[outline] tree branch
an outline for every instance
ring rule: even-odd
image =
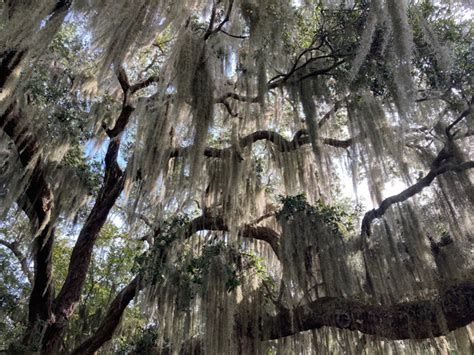
[[[20,264],[23,273],[27,278],[31,286],[32,284],[33,286],[34,280],[33,275],[29,269],[27,261],[27,259],[20,250],[18,241],[11,242],[5,241],[7,240],[0,239],[0,244],[4,246],[10,250],[14,255],[17,259]]]
[[[148,78],[135,84],[130,87],[130,91],[132,94],[153,84],[159,82],[159,77],[155,75],[153,75]]]
[[[310,143],[309,137],[306,129],[298,130],[291,141],[287,140],[283,136],[276,132],[267,130],[262,130],[254,132],[244,137],[239,140],[239,146],[242,148],[246,147],[260,140],[266,140],[272,142],[278,150],[283,153],[295,150],[302,146]],[[324,138],[321,143],[339,148],[343,148],[347,149],[352,144],[353,140],[349,139],[341,140],[329,138]],[[208,157],[223,157],[233,148],[221,148],[223,149],[208,147],[204,151],[204,155]],[[172,148],[169,155],[172,158],[186,155],[184,154],[194,147],[186,147],[182,148]]]
[[[242,35],[238,35],[232,34],[222,29],[221,28],[220,32],[230,37],[238,39],[247,39],[248,37],[249,36]]]
[[[214,100],[215,103],[224,103],[226,99],[230,98],[242,102],[259,103],[261,99],[257,96],[248,96],[242,95],[232,92],[228,92],[219,97]],[[315,76],[328,74],[334,69],[346,62],[346,59],[340,59],[342,60],[337,60],[331,65],[325,68],[313,71],[309,73],[304,75],[297,80],[301,81]],[[289,76],[284,75],[279,79],[271,82],[267,84],[267,91],[281,86],[285,84],[289,78]],[[301,68],[297,68],[292,74],[297,73]],[[324,58],[330,57],[332,58],[335,56],[324,56]]]
[[[281,80],[285,81],[297,70],[301,68],[302,67],[298,67],[299,62],[305,55],[314,51],[320,50],[325,43],[324,39],[318,45],[314,47],[310,46],[310,47],[303,50],[296,58],[296,59],[291,68],[286,74],[280,74],[276,76],[269,80],[269,83],[273,83],[277,80]]]
[[[372,305],[352,299],[336,298],[322,298],[308,304],[297,307],[291,310],[286,309],[273,316],[268,315],[263,318],[260,335],[262,340],[276,339],[296,334],[303,331],[321,328],[325,326],[351,330],[394,340],[413,339],[424,339],[446,335],[451,331],[465,326],[474,320],[474,282],[470,280],[450,286],[435,298],[408,302],[403,302],[390,305]],[[250,325],[247,329],[255,329]],[[253,334],[245,334],[251,338]]]
[[[227,99],[233,99],[237,101],[254,103],[258,103],[259,102],[259,98],[257,97],[253,97],[241,95],[233,92],[227,92],[213,101],[216,103],[222,103]]]
[[[267,242],[270,246],[278,258],[280,257],[279,242],[279,235],[270,228],[266,227],[249,225],[245,225],[241,230],[242,237],[260,240]],[[203,215],[189,222],[188,226],[184,235],[185,238],[189,238],[198,231],[208,230],[225,232],[229,230],[222,217],[215,217]]]
[[[391,196],[383,200],[378,208],[367,212],[363,217],[361,231],[363,236],[365,235],[370,236],[371,232],[371,224],[373,220],[382,217],[383,215],[390,206],[396,203],[402,202],[422,191],[426,187],[430,185],[437,176],[450,171],[457,172],[463,171],[469,169],[474,168],[474,161],[470,161],[458,164],[448,163],[441,164],[442,160],[439,158],[443,156],[443,149],[433,163],[432,168],[427,175],[420,179],[418,182],[396,195]]]
[[[265,315],[259,320],[261,332],[254,332],[254,327],[245,324],[246,320],[237,319],[239,336],[256,337],[263,341],[290,336],[303,331],[320,328],[326,326],[357,331],[390,339],[421,339],[445,335],[451,331],[462,327],[474,320],[474,282],[467,281],[449,287],[437,298],[387,305],[373,305],[350,299],[338,298],[322,298],[308,304],[299,306],[293,309],[280,309],[277,315]],[[145,285],[138,276],[119,293],[111,304],[101,324],[95,334],[74,350],[73,354],[92,354],[112,337],[127,306]],[[229,231],[221,217],[212,217],[203,215],[189,222],[183,237],[188,238],[199,231],[206,230]],[[279,236],[270,228],[247,225],[242,230],[243,237],[267,241],[278,256],[279,254]]]
[[[141,280],[140,276],[136,276],[127,286],[120,291],[111,303],[103,319],[94,334],[75,349],[73,350],[72,355],[85,355],[94,354],[103,344],[111,339],[122,317],[123,313],[128,305],[144,286],[144,284]]]
[[[472,106],[474,103],[474,95],[471,99],[471,102],[469,103],[469,107],[456,119],[450,124],[447,127],[445,131],[447,136],[450,137],[452,136],[451,129],[456,125],[462,120],[466,117],[470,115],[472,112]]]
[[[262,341],[272,340],[294,335],[303,331],[320,329],[324,326],[353,331],[359,331],[365,334],[372,335],[392,340],[417,339],[424,339],[447,335],[452,331],[464,327],[474,320],[474,282],[468,280],[447,287],[444,292],[433,298],[408,302],[402,302],[390,305],[374,305],[351,299],[327,297],[321,298],[308,304],[298,306],[292,309],[282,309],[275,315],[264,315],[259,321],[260,332],[255,332],[255,327],[251,324],[245,324],[250,320],[237,318],[237,335],[252,338],[258,337]],[[95,334],[74,350],[72,354],[92,354],[96,351],[107,341],[111,339],[127,306],[144,286],[138,276],[121,291],[112,302],[104,318]]]
[[[223,26],[229,21],[231,12],[233,7],[234,0],[230,0],[226,14],[224,18],[219,25],[215,28],[213,28],[214,23],[216,14],[217,6],[217,4],[214,5],[212,9],[210,21],[209,26],[204,36],[204,40],[207,41],[211,35],[215,34],[222,30]]]
[[[107,310],[106,314],[94,335],[89,338],[73,351],[72,354],[92,354],[96,351],[107,341],[111,339],[127,306],[132,300],[145,286],[144,282],[138,274],[129,285],[119,292]],[[212,217],[203,215],[194,219],[189,222],[184,234],[182,238],[189,238],[197,232],[205,230],[224,231],[229,231],[228,227],[221,217]],[[270,245],[278,258],[279,255],[279,235],[271,229],[266,227],[247,225],[241,229],[242,237],[247,238],[251,238],[264,241]],[[159,230],[155,230],[154,235],[159,234]]]

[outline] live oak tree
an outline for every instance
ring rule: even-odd
[[[154,353],[369,353],[441,351],[473,352],[474,301],[472,212],[474,206],[472,144],[472,10],[467,2],[373,0],[369,1],[144,0],[130,1],[21,0],[1,2],[0,67],[0,122],[1,130],[0,212],[3,218],[1,238],[3,261],[2,306],[8,320],[0,325],[17,340],[1,338],[7,352],[91,354],[107,345],[105,352]],[[14,317],[11,309],[28,294],[26,317]],[[374,208],[362,212],[355,202],[369,195]],[[354,200],[340,197],[344,185],[354,185]],[[395,181],[404,188],[394,195],[386,188]],[[109,342],[116,334],[126,340]],[[133,327],[142,329],[133,339]],[[357,191],[365,183],[369,192]]]

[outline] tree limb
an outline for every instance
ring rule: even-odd
[[[402,302],[391,305],[373,305],[351,299],[325,297],[290,310],[286,309],[274,316],[266,315],[262,320],[261,332],[260,336],[262,340],[276,339],[296,334],[303,331],[321,328],[325,326],[351,330],[394,340],[413,339],[424,339],[446,335],[451,331],[465,326],[474,320],[474,282],[470,280],[449,286],[435,298],[408,302]],[[251,338],[253,334],[245,334]],[[250,325],[247,329],[253,329]]]
[[[247,39],[248,37],[249,36],[242,35],[238,35],[232,34],[222,29],[221,28],[220,32],[230,37],[238,39]]]
[[[230,16],[233,6],[234,0],[230,0],[226,14],[224,18],[220,23],[214,30],[213,26],[214,22],[216,13],[216,5],[215,4],[212,10],[210,22],[209,27],[204,36],[204,40],[206,41],[212,35],[217,33],[222,30],[223,26],[230,20]]]
[[[219,97],[214,100],[215,103],[224,103],[226,99],[232,99],[243,102],[258,103],[260,102],[260,98],[257,96],[248,96],[242,95],[232,92],[228,92]],[[325,75],[330,73],[334,69],[346,62],[346,59],[341,59],[343,60],[336,61],[331,65],[325,68],[321,69],[315,70],[299,78],[299,81],[305,80],[319,75]],[[267,91],[281,86],[285,84],[289,77],[283,76],[283,77],[268,84],[267,87]]]
[[[277,80],[281,80],[286,81],[295,71],[299,69],[298,65],[300,61],[305,55],[314,51],[320,50],[325,43],[324,39],[318,45],[313,47],[312,45],[302,51],[301,52],[296,58],[294,62],[292,67],[290,69],[286,74],[280,74],[276,76],[269,80],[269,84]]]
[[[396,203],[402,202],[422,191],[424,188],[429,186],[437,176],[450,171],[457,172],[463,171],[469,169],[474,168],[474,161],[470,161],[459,164],[448,163],[440,164],[442,161],[436,162],[441,155],[439,154],[433,165],[434,165],[427,175],[422,178],[418,182],[396,195],[391,196],[383,200],[379,207],[377,209],[373,209],[367,212],[363,217],[361,231],[363,236],[365,235],[370,236],[371,232],[371,224],[373,220],[382,217],[383,215],[390,206]]]
[[[241,230],[242,237],[260,240],[267,242],[270,246],[278,258],[280,257],[279,242],[279,235],[270,228],[261,226],[245,225]],[[229,231],[228,227],[225,223],[222,217],[216,217],[203,215],[190,221],[183,237],[188,238],[197,232],[205,230],[220,231]]]
[[[27,259],[20,250],[18,241],[11,242],[5,241],[7,240],[0,239],[0,244],[4,246],[10,250],[14,255],[17,259],[20,264],[23,273],[27,278],[31,286],[32,284],[33,286],[34,279],[32,274],[28,266]]]
[[[474,282],[467,280],[448,287],[436,297],[408,302],[402,302],[390,305],[383,305],[371,304],[351,299],[328,297],[321,298],[310,303],[290,309],[280,309],[276,315],[264,315],[259,320],[259,332],[255,331],[253,324],[247,324],[248,318],[244,320],[237,318],[237,335],[252,338],[258,337],[262,341],[272,340],[294,335],[303,331],[319,329],[323,327],[330,327],[355,331],[392,340],[417,339],[424,339],[447,335],[452,331],[464,327],[474,320]],[[92,354],[96,351],[107,341],[111,339],[126,307],[144,286],[138,276],[121,291],[112,302],[104,318],[95,334],[74,350],[72,354]]]
[[[72,351],[72,355],[85,355],[94,354],[103,344],[111,339],[122,317],[123,313],[128,305],[144,286],[140,276],[136,276],[126,287],[121,290],[110,304],[104,317],[99,326],[93,335]]]
[[[461,115],[450,124],[447,126],[445,131],[447,136],[450,137],[452,136],[451,129],[456,125],[462,120],[466,117],[470,115],[472,112],[472,106],[474,103],[474,95],[471,99],[471,102],[469,103],[469,107],[464,111],[461,113]]]
[[[159,82],[159,77],[155,75],[153,75],[135,84],[130,86],[130,91],[132,94],[153,84]]]
[[[111,339],[127,306],[132,300],[146,285],[138,274],[130,284],[120,291],[110,305],[96,332],[72,352],[73,355],[86,354],[92,354],[96,351],[107,341]],[[194,219],[189,222],[184,234],[182,238],[189,238],[197,232],[205,230],[224,231],[229,231],[228,227],[221,217],[212,217],[203,215]],[[270,228],[260,226],[246,225],[241,229],[242,237],[255,239],[264,241],[268,243],[278,257],[279,255],[279,235]],[[159,234],[159,230],[155,230],[154,235]]]
[[[249,146],[258,141],[265,140],[272,142],[278,150],[283,153],[295,150],[302,146],[310,143],[309,137],[306,129],[302,129],[296,132],[291,142],[283,137],[283,136],[276,132],[267,130],[262,130],[254,132],[244,137],[239,140],[239,146],[242,148]],[[352,144],[353,140],[349,138],[350,139],[341,140],[329,138],[324,138],[321,143],[339,148],[347,148]],[[208,147],[204,151],[204,155],[208,157],[224,157],[233,148],[221,148],[223,149]],[[170,150],[169,156],[172,158],[185,155],[193,147],[185,147],[183,148],[174,148]]]

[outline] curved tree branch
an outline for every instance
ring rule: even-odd
[[[368,211],[364,216],[361,229],[362,235],[370,236],[371,232],[371,224],[373,220],[382,217],[383,215],[390,206],[396,203],[402,202],[422,191],[424,188],[429,186],[437,176],[447,172],[458,172],[473,168],[474,168],[474,161],[470,161],[459,164],[447,163],[440,165],[441,162],[437,162],[438,159],[435,159],[434,165],[427,175],[422,178],[418,182],[396,195],[391,196],[383,200],[378,208]],[[438,158],[442,155],[438,155]]]
[[[242,237],[260,240],[267,242],[274,252],[277,257],[280,257],[279,242],[279,235],[270,228],[261,226],[245,225],[241,230]],[[208,230],[225,232],[229,230],[222,217],[216,217],[203,215],[190,221],[183,237],[188,238],[199,231]]]
[[[276,132],[267,130],[262,130],[254,132],[244,137],[239,140],[239,146],[242,148],[249,146],[258,141],[262,140],[266,140],[273,143],[278,151],[283,153],[295,150],[302,146],[311,143],[306,129],[302,129],[297,131],[291,141],[287,140],[280,134]],[[351,138],[343,140],[329,138],[325,138],[321,140],[323,144],[339,148],[346,148],[350,147],[353,141]],[[204,151],[204,155],[208,157],[216,157],[218,158],[225,157],[232,148],[221,148],[223,149],[208,147]],[[175,148],[171,149],[169,155],[171,158],[183,156],[194,147],[191,147]]]
[[[104,317],[96,331],[93,335],[72,351],[72,355],[85,355],[94,354],[103,344],[111,339],[119,323],[126,308],[133,299],[140,291],[143,288],[144,284],[141,280],[140,276],[136,276],[126,287],[121,290],[110,304]]]
[[[322,298],[308,304],[290,310],[286,309],[274,316],[266,315],[262,320],[261,332],[260,336],[262,340],[276,339],[292,335],[307,330],[318,329],[325,326],[351,330],[394,340],[411,339],[424,339],[446,335],[451,331],[465,326],[474,320],[474,281],[468,280],[449,287],[435,298],[387,305],[373,305],[351,299],[337,298]],[[253,334],[244,334],[250,338]],[[253,329],[250,325],[249,329]]]
[[[74,350],[72,354],[92,354],[102,346],[106,342],[111,339],[127,306],[132,300],[146,286],[143,279],[138,275],[121,291],[120,291],[110,305],[102,321],[94,335],[89,338]],[[189,238],[197,232],[205,230],[224,231],[229,231],[228,227],[221,217],[212,217],[203,215],[190,221],[184,233],[183,238]],[[270,228],[260,226],[246,225],[241,229],[242,237],[247,238],[251,238],[264,241],[270,245],[277,256],[279,256],[279,235]],[[159,230],[155,230],[154,233],[159,235]]]
[[[160,79],[159,78],[158,76],[154,75],[153,75],[145,79],[130,86],[130,92],[133,94],[140,90],[145,88],[155,83],[158,83]]]
[[[247,325],[248,319],[244,320],[237,318],[237,335],[253,338],[257,337],[262,341],[277,339],[293,335],[304,331],[319,329],[326,326],[360,332],[392,340],[415,339],[426,339],[445,335],[454,330],[464,327],[474,320],[474,282],[467,280],[448,287],[435,298],[406,302],[402,302],[390,305],[374,305],[351,299],[328,297],[321,298],[308,304],[302,305],[292,309],[282,309],[275,315],[264,315],[260,320],[259,332],[255,332],[255,327],[251,324]],[[109,307],[104,318],[95,334],[74,350],[72,354],[92,354],[100,348],[106,341],[110,340],[119,323],[124,311],[130,302],[144,286],[138,275],[132,282],[119,292]]]
[[[357,331],[390,339],[422,339],[445,335],[451,331],[465,326],[474,320],[474,282],[468,280],[451,286],[434,298],[387,305],[370,304],[350,299],[328,297],[291,309],[280,309],[276,315],[263,315],[259,320],[259,332],[254,332],[254,326],[245,324],[250,320],[237,319],[238,336],[257,337],[263,341],[290,336],[303,331],[317,329],[325,326]],[[111,338],[126,307],[145,285],[138,276],[119,293],[111,304],[96,333],[77,348],[72,354],[92,354]],[[203,215],[189,222],[183,237],[188,238],[198,231],[207,230],[228,231],[223,219]],[[269,243],[278,256],[279,250],[279,237],[271,228],[246,226],[241,230],[244,237],[259,239]]]
[[[0,239],[0,244],[4,246],[10,250],[14,255],[17,259],[20,264],[23,273],[27,278],[31,286],[34,282],[34,279],[27,262],[27,259],[20,250],[18,241],[11,242],[5,241],[7,240]]]
[[[314,70],[296,79],[298,81],[305,80],[320,75],[326,75],[330,74],[332,70],[336,69],[347,61],[347,57],[351,56],[351,54],[338,54],[334,53],[311,58],[299,66],[298,63],[302,56],[308,51],[319,49],[320,46],[314,48],[310,48],[306,50],[298,57],[292,67],[287,74],[280,74],[269,81],[267,85],[267,91],[280,87],[286,84],[289,80],[292,77],[303,71],[308,65],[316,60],[332,58],[333,60],[333,64],[321,69]],[[232,92],[228,92],[213,100],[217,103],[223,103],[229,98],[237,101],[253,103],[259,103],[261,99],[257,96],[247,96]],[[327,44],[327,40],[323,43]]]

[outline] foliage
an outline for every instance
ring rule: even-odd
[[[26,317],[27,297],[31,290],[31,286],[26,275],[23,272],[18,259],[6,246],[0,243],[0,269],[2,273],[0,280],[0,348],[6,347],[12,339],[19,337],[24,329],[24,325]],[[27,220],[20,215],[11,213],[0,223],[0,239],[4,241],[12,243],[17,241],[19,247],[22,254],[26,256],[28,252],[22,245],[21,241],[29,232],[29,226]]]
[[[329,227],[332,232],[340,236],[347,236],[351,233],[355,232],[355,226],[356,216],[354,212],[348,211],[348,207],[341,204],[332,205],[328,205],[321,200],[316,201],[316,205],[310,205],[307,201],[305,194],[298,194],[300,195],[288,196],[281,196],[280,199],[282,206],[281,210],[277,214],[277,218],[280,219],[291,220],[295,214],[299,214],[302,213],[308,216],[314,217]]]
[[[266,271],[262,263],[262,259],[253,253],[248,251],[240,250],[234,246],[228,245],[222,242],[208,244],[203,246],[201,255],[197,257],[192,258],[185,263],[185,271],[189,274],[191,282],[198,285],[202,285],[202,280],[206,273],[213,259],[219,256],[223,256],[226,262],[224,268],[227,276],[227,280],[225,284],[227,292],[235,290],[241,283],[241,278],[252,270],[254,270],[256,276],[262,277],[266,277]]]
[[[135,274],[133,267],[135,256],[142,247],[136,241],[130,240],[129,236],[112,223],[105,225],[100,234],[98,243],[93,255],[93,260],[84,287],[84,293],[78,308],[78,312],[71,320],[71,326],[65,335],[63,347],[67,349],[75,347],[88,336],[92,334],[104,315],[104,308],[111,302],[117,289],[124,287]],[[66,237],[58,239],[53,250],[53,261],[55,266],[54,275],[55,287],[59,288],[64,281],[72,248],[70,238]],[[127,315],[127,323],[122,328],[121,334],[125,336],[134,333],[136,327],[143,324],[139,308],[131,307]],[[114,348],[113,342],[109,347]]]

